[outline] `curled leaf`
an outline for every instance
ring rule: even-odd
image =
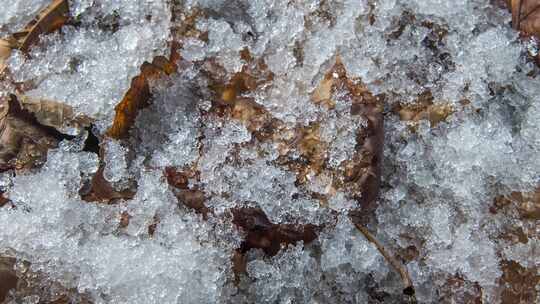
[[[394,111],[397,112],[401,120],[411,122],[415,126],[422,120],[428,120],[433,128],[448,118],[455,110],[451,105],[442,103],[434,104],[431,92],[428,92],[421,95],[415,103],[411,104],[397,105]]]
[[[88,117],[84,115],[75,113],[72,107],[62,103],[50,100],[33,98],[21,95],[16,95],[23,110],[25,110],[33,114],[39,123],[45,126],[53,127],[62,132],[68,132],[73,129],[81,129],[90,126],[92,120]]]
[[[69,137],[59,132],[54,128],[42,125],[37,121],[33,114],[22,108],[20,103],[15,95],[10,95],[2,100],[1,105],[2,107],[0,117],[0,167],[4,170],[14,169],[21,170],[33,168],[42,164],[46,158],[47,150],[56,146],[60,140]]]
[[[168,59],[161,56],[155,57],[152,63],[144,62],[141,68],[141,73],[132,79],[131,85],[127,92],[120,103],[115,108],[116,113],[114,119],[113,124],[107,132],[108,136],[115,139],[125,139],[128,135],[130,129],[134,123],[139,111],[149,105],[151,96],[149,82],[152,79],[156,79],[163,75],[169,75],[176,71],[176,65]]]

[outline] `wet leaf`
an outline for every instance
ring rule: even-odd
[[[130,129],[134,123],[139,111],[149,105],[151,97],[149,81],[164,75],[169,75],[176,71],[176,65],[168,59],[159,55],[154,59],[152,63],[144,62],[141,68],[141,73],[132,79],[131,86],[119,104],[115,108],[115,117],[112,125],[107,132],[108,136],[115,139],[123,139],[127,138]]]

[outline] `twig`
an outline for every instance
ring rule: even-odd
[[[416,302],[415,295],[414,297],[415,292],[413,284],[409,274],[405,266],[398,262],[371,233],[363,226],[357,223],[353,223],[356,227],[364,236],[368,241],[375,245],[377,249],[383,256],[386,260],[399,274],[403,282],[405,287],[403,290],[403,294],[410,296],[413,300],[413,302]]]

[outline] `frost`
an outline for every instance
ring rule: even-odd
[[[288,1],[266,0],[189,0],[183,1],[69,0],[71,20],[57,32],[41,36],[28,54],[14,50],[8,60],[9,75],[0,80],[0,96],[16,93],[63,102],[93,119],[91,130],[97,142],[85,144],[84,138],[55,134],[63,139],[56,149],[50,149],[43,167],[24,172],[5,171],[0,176],[0,189],[9,202],[0,207],[0,254],[15,256],[39,275],[41,285],[30,294],[12,293],[8,303],[45,301],[43,293],[52,283],[99,303],[403,303],[403,282],[374,245],[359,232],[348,215],[353,211],[368,212],[365,226],[409,270],[419,303],[468,302],[464,294],[487,303],[500,303],[509,284],[505,263],[512,260],[531,273],[538,273],[537,202],[515,198],[540,191],[540,96],[539,69],[532,57],[538,54],[535,39],[523,40],[510,26],[511,14],[498,5],[504,1],[384,0]],[[178,47],[173,74],[152,78],[148,84],[148,104],[140,110],[126,139],[114,140],[106,135],[118,104],[143,64],[159,55],[167,57]],[[384,152],[380,193],[373,210],[362,209],[360,202],[366,193],[360,177],[376,155],[359,155],[359,149],[371,135],[373,122],[356,111],[374,100],[381,102],[384,118]],[[23,28],[48,1],[17,0],[0,11],[0,31],[4,37]],[[246,240],[266,224],[286,236],[289,228],[309,224],[317,234],[313,241],[280,243],[274,255],[258,248],[268,248],[269,239]],[[128,189],[135,196],[105,203],[83,201],[80,196],[103,168],[103,177],[117,191]],[[234,223],[234,211],[245,207],[260,208],[271,223],[249,222],[251,235]],[[434,125],[428,113],[409,120],[399,111],[408,107],[413,114],[433,105],[449,107],[449,116]],[[320,102],[313,97],[337,63],[343,64],[344,75],[335,73]],[[195,204],[203,205],[207,212],[197,214]],[[67,294],[63,300],[78,302]],[[176,173],[172,183],[168,172]]]

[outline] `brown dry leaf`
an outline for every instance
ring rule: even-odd
[[[244,230],[247,234],[240,248],[240,252],[245,253],[253,248],[258,248],[263,250],[267,255],[272,256],[278,253],[282,245],[295,244],[301,241],[305,244],[309,244],[316,239],[319,227],[309,224],[304,225],[282,224],[276,224],[272,223],[261,209],[257,208],[246,208],[237,208],[232,210],[233,216],[233,223]]]
[[[141,68],[141,73],[132,79],[131,86],[119,104],[115,108],[115,115],[113,124],[107,132],[108,136],[115,139],[123,139],[127,138],[130,129],[134,123],[139,111],[149,105],[151,96],[149,84],[150,80],[159,78],[160,76],[169,75],[176,71],[176,65],[170,60],[161,56],[155,57],[152,63],[144,62]]]
[[[4,98],[0,103],[0,170],[16,169],[21,170],[37,167],[45,161],[48,149],[55,147],[61,139],[69,139],[74,137],[61,132],[76,130],[80,132],[84,127],[90,126],[91,120],[83,115],[76,115],[71,107],[58,102],[30,98],[20,95],[11,95]]]
[[[504,261],[502,267],[503,275],[501,279],[501,284],[504,288],[502,292],[502,304],[524,304],[535,303],[537,296],[537,288],[540,284],[540,275],[538,275],[538,269],[529,269],[522,267],[519,263],[512,261]]]
[[[18,280],[15,272],[14,267],[16,261],[14,258],[6,257],[0,257],[0,304],[4,301],[10,290],[16,288]]]
[[[482,290],[478,283],[474,283],[466,280],[460,276],[456,275],[447,279],[441,292],[440,299],[439,303],[444,304],[462,303],[463,304],[482,304]]]
[[[207,199],[203,191],[196,188],[191,189],[188,187],[188,183],[189,178],[194,178],[197,172],[190,171],[180,171],[173,167],[167,167],[165,170],[165,174],[168,184],[173,188],[171,189],[178,200],[178,202],[200,214],[206,219],[209,213],[213,212],[205,204]]]
[[[93,120],[84,115],[75,113],[72,107],[60,102],[43,99],[32,98],[22,95],[17,95],[17,98],[22,108],[23,109],[33,114],[39,123],[45,126],[52,127],[60,131],[67,131],[74,128],[79,129],[90,126]]]
[[[0,39],[0,76],[4,71],[6,67],[6,62],[7,60],[10,56],[12,51],[12,47],[10,43],[6,40],[2,39]]]
[[[13,38],[17,40],[17,46],[21,51],[26,52],[29,50],[30,46],[37,42],[39,35],[56,31],[64,25],[68,18],[69,11],[68,0],[54,0],[52,3],[39,13],[37,17],[33,20],[20,32],[13,34]]]
[[[119,200],[127,200],[131,199],[135,196],[135,192],[128,189],[127,190],[117,191],[110,182],[109,182],[103,177],[104,166],[103,161],[97,172],[96,172],[88,185],[83,186],[79,192],[82,199],[88,202],[97,202],[109,204],[115,203]]]
[[[513,192],[509,195],[496,197],[494,201],[494,208],[491,210],[495,213],[499,210],[507,206],[514,206],[517,210],[522,219],[527,220],[540,220],[540,187],[535,190],[530,192]]]
[[[29,23],[25,27],[22,31],[12,34],[11,36],[4,39],[0,39],[0,74],[3,74],[6,68],[5,62],[9,57],[11,55],[12,49],[18,49],[26,53],[28,52],[31,46],[37,42],[40,35],[42,34],[51,33],[61,28],[66,22],[68,20],[69,8],[67,0],[55,0],[44,9]]]
[[[509,6],[512,14],[512,25],[516,30],[520,30],[527,34],[532,35],[540,37],[540,0],[506,0]]]
[[[24,110],[15,95],[10,95],[2,100],[0,104],[2,108],[0,120],[0,168],[3,170],[15,169],[22,170],[33,168],[42,164],[46,158],[47,150],[57,146],[58,142],[62,139],[62,134],[53,128],[41,125],[30,112]]]

